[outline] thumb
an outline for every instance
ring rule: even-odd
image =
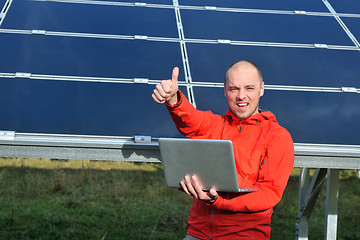
[[[172,87],[176,87],[177,89],[178,83],[179,69],[178,67],[174,67],[173,71],[172,72],[172,79],[171,83]]]
[[[218,195],[217,191],[213,188],[211,188],[208,193],[209,193],[209,197],[214,201],[217,199]]]

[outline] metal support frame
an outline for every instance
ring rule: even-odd
[[[296,14],[316,16],[326,16],[331,17],[332,15],[331,13],[323,12],[314,12],[298,10],[288,11],[290,10],[279,10],[257,9],[231,8],[220,7],[212,6],[206,6],[184,5],[179,5],[179,9],[192,10],[215,11],[228,12],[251,13],[274,14],[279,14],[292,15]],[[60,2],[64,3],[85,4],[105,5],[116,6],[132,6],[141,7],[162,8],[173,8],[173,5],[161,4],[156,4],[135,2],[122,2],[106,1],[84,0],[32,0],[35,1]],[[345,17],[349,17],[360,18],[360,14],[342,13],[338,13],[339,16]]]
[[[110,39],[129,40],[142,40],[149,41],[172,42],[180,42],[180,46],[183,52],[183,59],[187,60],[187,64],[184,66],[188,66],[188,61],[187,52],[182,49],[186,49],[186,43],[213,44],[225,44],[235,46],[248,46],[271,47],[301,48],[319,49],[340,50],[359,51],[359,47],[355,46],[333,45],[328,44],[308,43],[292,43],[270,42],[265,42],[243,41],[233,40],[211,39],[183,39],[163,37],[141,36],[143,38],[139,38],[140,35],[131,36],[131,35],[100,34],[92,33],[64,32],[53,31],[47,30],[35,30],[13,29],[0,29],[0,33],[15,34],[24,34],[28,35],[33,34],[41,34],[45,36],[75,37],[88,38]]]
[[[323,0],[323,2],[328,9],[339,24],[340,25],[351,40],[358,48],[360,48],[360,44],[353,34],[351,32],[347,27],[335,10],[327,0]]]
[[[216,44],[223,44],[237,46],[255,46],[278,47],[307,48],[360,51],[360,44],[343,22],[340,17],[347,17],[360,18],[360,14],[347,14],[337,13],[327,0],[322,1],[331,13],[321,12],[310,12],[298,10],[290,11],[254,9],[226,8],[211,6],[189,6],[179,5],[178,0],[173,0],[173,5],[100,1],[76,0],[46,0],[66,3],[87,4],[98,4],[105,5],[162,8],[174,9],[177,23],[179,38],[154,37],[137,35],[133,36],[85,33],[60,32],[40,30],[0,29],[0,33],[15,34],[32,34],[50,36],[135,40],[172,42],[179,42],[181,51],[185,76],[185,82],[179,82],[179,85],[186,86],[190,102],[196,107],[193,86],[210,87],[222,87],[223,84],[192,82],[188,56],[185,43]],[[324,43],[287,43],[240,41],[225,39],[185,39],[184,30],[182,24],[180,10],[192,10],[215,11],[263,14],[282,14],[307,15],[327,17],[334,17],[352,41],[355,46],[328,45]],[[157,140],[150,137],[123,137],[37,134],[6,132],[0,136],[0,157],[44,158],[61,159],[75,159],[146,162],[161,162]],[[327,176],[325,223],[325,239],[330,240],[336,239],[337,229],[337,205],[339,182],[339,169],[360,169],[360,146],[305,144],[295,144],[295,167],[300,167],[301,171],[299,187],[299,202],[296,232],[296,239],[308,239],[308,226],[310,217],[321,188]],[[27,73],[0,73],[0,78],[20,78],[58,80],[131,83],[156,84],[161,80],[113,78],[102,78],[44,75],[39,75]],[[360,93],[360,89],[351,87],[334,88],[326,87],[315,87],[283,86],[267,85],[266,89],[277,90],[305,91],[344,92]],[[0,14],[0,27],[5,17],[13,0],[7,0]],[[311,179],[310,168],[317,168]]]
[[[339,169],[328,169],[327,185],[326,198],[325,222],[325,239],[328,240],[335,240],[337,236],[337,218],[338,214],[337,213],[338,203],[339,181]]]
[[[308,223],[320,191],[322,185],[325,179],[327,173],[326,169],[316,169],[316,170],[311,180],[310,179],[310,168],[301,168],[299,183],[299,200],[298,213],[296,227],[296,239],[303,240],[308,240]]]
[[[116,161],[149,162],[161,162],[157,138],[153,138],[149,136],[122,137],[104,136],[39,134],[7,132],[0,133],[0,157],[42,158],[65,159],[101,160]],[[337,213],[338,181],[339,169],[360,169],[360,145],[336,145],[314,144],[295,144],[295,167],[301,167],[299,191],[299,207],[296,228],[296,238],[303,240],[308,239],[308,223],[317,198],[327,174],[327,186],[325,231],[326,239],[331,240],[336,239]],[[315,171],[310,181],[310,168],[317,168]]]
[[[158,79],[138,78],[112,78],[102,77],[80,76],[58,75],[32,74],[34,73],[6,73],[0,72],[0,78],[19,78],[33,80],[67,81],[91,82],[100,83],[121,83],[134,84],[132,83],[140,84],[150,84],[154,85],[158,84],[162,81]],[[319,92],[344,93],[360,93],[360,88],[350,87],[324,87],[302,86],[278,85],[267,85],[266,83],[265,88],[267,90],[294,91]],[[189,83],[184,81],[178,81],[179,86],[204,87],[209,87],[224,88],[224,83],[208,82],[193,82]]]
[[[185,76],[185,80],[187,84],[187,86],[186,84],[189,101],[196,109],[196,103],[193,88],[192,84],[191,86],[192,81],[189,62],[186,46],[185,38],[184,33],[179,6],[178,0],[173,0],[173,3],[175,7],[175,14],[177,23],[177,27],[180,40],[180,47],[182,55],[183,64]]]
[[[13,0],[7,0],[4,5],[0,13],[0,26],[1,26],[9,9]]]
[[[337,236],[337,209],[338,203],[339,181],[339,169],[322,168],[316,170],[310,182],[310,168],[301,168],[299,187],[299,204],[297,221],[296,226],[296,239],[301,240],[307,240],[309,234],[308,227],[309,219],[311,215],[320,191],[321,187],[325,181],[327,175],[326,195],[325,210],[325,221],[324,240],[335,240]]]
[[[86,160],[128,161],[137,162],[160,162],[160,156],[158,148],[158,144],[156,138],[146,137],[150,141],[139,141],[137,136],[131,137],[98,136],[84,135],[70,135],[48,134],[14,133],[12,138],[1,135],[0,140],[0,157],[31,158],[73,159]]]

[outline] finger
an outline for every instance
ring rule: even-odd
[[[186,184],[185,183],[183,179],[180,183],[183,191],[187,194],[191,196],[192,196],[188,189],[187,188]]]
[[[174,84],[178,85],[178,81],[179,69],[178,67],[174,67],[173,71],[172,72],[172,84]]]
[[[193,175],[192,178],[193,184],[196,191],[197,192],[199,192],[197,193],[203,192],[203,189],[202,185],[196,175]]]
[[[163,92],[166,94],[171,93],[172,91],[171,80],[162,80],[159,86],[160,87],[161,87]]]
[[[164,103],[166,100],[166,98],[160,94],[158,89],[156,87],[153,92],[153,97],[156,102],[160,103]]]
[[[157,90],[160,95],[164,98],[168,97],[169,94],[168,93],[170,88],[169,84],[170,86],[170,80],[164,80],[159,84],[157,84],[155,89]]]
[[[157,85],[153,92],[157,98],[161,101],[161,100],[165,100],[167,96],[167,95],[163,90],[160,84],[158,85]]]
[[[217,199],[218,195],[217,191],[213,188],[211,188],[208,193],[208,195],[211,199],[211,200],[215,201]]]
[[[196,191],[199,198],[198,199],[206,201],[211,201],[211,199],[208,193],[208,191],[204,191],[201,183],[195,174],[194,176],[192,176],[193,185],[195,190]]]
[[[158,96],[157,98],[154,92],[152,95],[153,100],[158,103],[161,104],[165,103],[165,100],[162,100],[158,99]]]
[[[192,182],[190,177],[189,176],[185,176],[184,181],[185,184],[188,190],[191,195],[198,199],[199,196],[198,195],[196,191],[193,186],[193,182]]]

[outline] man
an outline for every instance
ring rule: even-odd
[[[279,202],[281,198],[294,164],[294,151],[293,142],[289,133],[277,123],[275,116],[271,112],[259,112],[259,101],[264,92],[264,84],[260,70],[255,64],[248,61],[239,61],[230,66],[225,75],[224,92],[230,108],[225,115],[216,115],[208,111],[200,111],[195,109],[178,89],[178,79],[179,69],[174,67],[171,80],[165,80],[155,87],[152,97],[158,103],[165,103],[174,122],[180,133],[190,138],[222,139],[231,140],[233,144],[239,183],[244,187],[257,187],[258,191],[246,193],[237,193],[217,192],[214,188],[204,192],[196,176],[185,176],[181,183],[184,192],[193,197],[193,205],[190,211],[190,218],[188,222],[187,239],[270,239],[272,208]]]

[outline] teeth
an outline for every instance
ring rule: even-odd
[[[245,106],[248,104],[246,103],[245,103],[236,104],[240,107]]]

